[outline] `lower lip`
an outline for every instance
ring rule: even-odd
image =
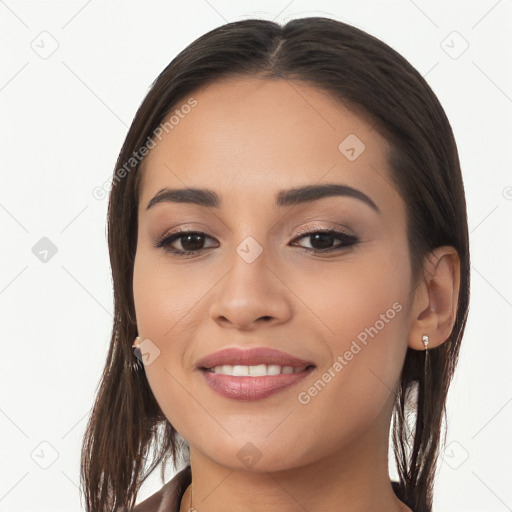
[[[269,376],[253,377],[237,377],[229,375],[218,374],[205,370],[201,370],[207,383],[213,391],[227,398],[246,401],[254,401],[268,397],[286,389],[296,384],[301,381],[313,371],[315,367],[311,367],[301,372],[289,374],[282,374]]]

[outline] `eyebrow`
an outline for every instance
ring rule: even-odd
[[[292,206],[334,196],[342,196],[356,198],[372,208],[376,212],[381,213],[381,211],[372,199],[361,191],[347,185],[341,184],[330,183],[319,185],[313,185],[279,191],[276,196],[276,205],[281,207]],[[162,188],[149,202],[146,209],[147,211],[156,204],[165,202],[180,203],[190,203],[206,207],[220,208],[222,204],[222,200],[218,194],[212,190],[207,189],[191,188],[174,189]]]

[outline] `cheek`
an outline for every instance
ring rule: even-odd
[[[409,294],[410,274],[403,270],[408,268],[407,251],[398,250],[396,255],[382,246],[359,254],[349,255],[342,262],[332,265],[320,264],[302,273],[300,278],[294,277],[293,290],[301,304],[300,308],[301,314],[308,315],[315,329],[321,329],[329,340],[328,344],[333,352],[339,352],[345,348],[347,342],[359,336],[362,342],[378,335],[379,340],[393,341],[406,323],[405,312]]]
[[[407,251],[402,251],[403,256],[383,252],[373,252],[371,259],[354,258],[330,272],[319,272],[315,275],[310,275],[293,289],[301,297],[305,297],[309,315],[316,318],[317,332],[323,332],[322,339],[328,354],[313,386],[300,390],[304,394],[298,399],[307,407],[320,413],[309,415],[311,423],[322,416],[319,411],[325,411],[333,425],[371,423],[388,402],[399,379],[407,347],[408,321],[406,314],[409,289],[409,274],[402,270],[408,268]],[[312,423],[311,428],[320,427]]]
[[[179,338],[178,334],[194,315],[197,307],[206,294],[215,284],[215,277],[211,272],[207,275],[185,271],[183,266],[170,265],[166,258],[144,249],[137,252],[134,264],[133,287],[134,302],[138,329],[140,335],[166,344]]]
[[[187,438],[197,423],[197,416],[202,411],[191,406],[191,396],[197,395],[192,388],[192,379],[188,367],[191,363],[190,348],[194,346],[195,334],[194,330],[198,324],[198,315],[202,316],[206,313],[201,308],[202,300],[218,279],[211,275],[192,276],[185,273],[177,267],[170,267],[165,260],[142,248],[137,252],[134,264],[133,291],[138,333],[145,340],[151,340],[147,346],[151,353],[151,364],[145,364],[144,370],[149,384],[155,398],[166,417],[180,434],[187,433]]]

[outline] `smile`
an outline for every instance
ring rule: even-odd
[[[305,378],[316,368],[312,365],[299,368],[293,368],[288,366],[282,367],[278,365],[267,365],[245,366],[240,365],[232,366],[227,365],[218,367],[201,369],[201,373],[207,384],[214,392],[226,398],[244,401],[255,401],[269,397],[287,389],[297,384]],[[249,374],[252,370],[260,375]]]
[[[229,375],[239,377],[258,377],[272,375],[286,374],[299,373],[305,370],[307,367],[301,367],[283,366],[272,364],[269,365],[262,364],[251,366],[243,365],[227,365],[217,366],[206,370],[216,374]]]

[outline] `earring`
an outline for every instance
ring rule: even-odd
[[[424,371],[425,379],[427,376],[428,354],[428,348],[429,338],[427,335],[423,335],[422,337],[422,341],[424,345],[425,349],[425,356]]]
[[[137,359],[137,361],[135,364],[134,369],[137,370],[143,367],[142,352],[141,354],[140,345],[140,341],[139,343],[140,338],[141,337],[137,336],[134,341],[132,345],[134,355]]]
[[[429,349],[428,351],[429,337],[426,335],[422,335],[422,342],[425,348],[424,369],[423,387],[422,406],[423,409],[422,414],[422,420],[423,426],[425,426],[426,418],[428,418],[430,409],[429,400],[431,398],[429,392],[430,385],[429,384],[429,374],[428,370],[429,360]]]

